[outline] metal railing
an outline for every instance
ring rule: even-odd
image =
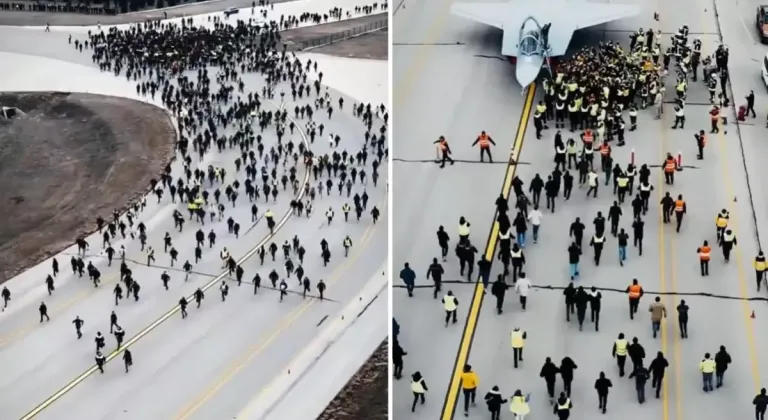
[[[292,43],[291,42],[287,43],[289,50],[299,51],[335,43],[361,35],[388,27],[388,17],[383,17],[382,19],[360,26],[339,32],[320,36],[319,37],[303,41]]]

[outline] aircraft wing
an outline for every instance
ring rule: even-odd
[[[640,11],[638,6],[629,5],[600,4],[584,2],[567,2],[563,5],[568,9],[565,13],[559,12],[547,12],[546,16],[535,16],[542,25],[546,22],[552,22],[549,34],[549,43],[552,49],[551,56],[555,57],[565,55],[574,31],[637,15]]]
[[[576,0],[560,0],[553,3],[534,0],[512,0],[508,2],[494,3],[483,2],[471,3],[460,2],[452,5],[451,13],[458,16],[504,30],[502,51],[502,55],[517,56],[520,28],[527,16],[532,16],[542,25],[551,23],[549,35],[549,44],[552,49],[551,56],[555,57],[564,55],[572,38],[574,31],[620,19],[637,15],[641,11],[637,5],[625,5],[598,3],[592,3]]]
[[[507,3],[454,3],[451,8],[451,13],[458,16],[490,26],[500,29],[504,29],[505,12],[507,8]]]

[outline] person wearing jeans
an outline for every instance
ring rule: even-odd
[[[651,315],[652,329],[653,337],[656,338],[658,333],[660,329],[661,320],[666,317],[666,309],[659,296],[657,296],[654,301],[649,307],[649,311]]]
[[[699,368],[702,373],[703,388],[704,392],[708,392],[713,391],[714,387],[712,382],[713,374],[716,369],[716,365],[715,361],[711,358],[710,353],[706,353],[703,360],[700,363]]]

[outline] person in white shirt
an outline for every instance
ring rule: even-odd
[[[533,209],[529,214],[527,218],[532,224],[533,239],[534,243],[538,243],[538,235],[539,229],[541,222],[543,216],[539,209],[538,205],[535,205]]]
[[[598,188],[598,174],[593,170],[595,169],[590,169],[588,175],[587,173],[588,178],[588,182],[589,188],[586,195],[589,197],[590,193],[593,193],[593,198],[597,198]]]
[[[521,306],[523,311],[526,311],[527,299],[529,293],[532,286],[531,281],[527,278],[525,272],[520,272],[518,280],[515,286],[515,291],[519,294]]]

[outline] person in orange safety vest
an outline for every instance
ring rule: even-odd
[[[601,167],[603,172],[608,172],[612,170],[610,166],[611,162],[610,156],[611,158],[611,147],[607,142],[603,141],[600,146],[599,150],[601,157]]]
[[[711,124],[711,129],[710,133],[719,133],[718,121],[720,112],[717,106],[713,106],[712,110],[709,112]]]
[[[638,310],[640,300],[644,292],[642,288],[639,284],[637,279],[633,279],[632,284],[627,287],[626,292],[628,294],[629,302],[629,307],[630,319],[634,319],[634,314],[636,314]]]
[[[473,147],[478,144],[480,148],[480,162],[484,162],[484,153],[487,153],[490,163],[493,163],[490,148],[491,145],[496,145],[496,144],[491,137],[487,135],[485,131],[482,131],[475,141],[472,145]]]
[[[594,136],[591,130],[592,129],[586,129],[586,131],[585,132],[581,134],[582,141],[586,144],[592,145],[594,141]]]
[[[666,158],[662,165],[664,171],[665,181],[667,185],[674,185],[674,175],[677,168],[677,162],[673,156],[669,152]]]
[[[702,246],[697,248],[697,253],[699,257],[700,262],[701,276],[709,276],[709,263],[711,256],[711,248],[708,244],[708,241],[705,240]]]
[[[676,232],[679,233],[683,218],[684,215],[687,211],[687,207],[685,202],[681,194],[680,194],[675,202],[674,211],[676,218]]]
[[[446,161],[449,161],[452,166],[456,162],[450,157],[451,151],[447,141],[444,136],[440,136],[438,140],[432,143],[436,144],[440,153],[439,159],[441,164],[440,168],[444,168]]]

